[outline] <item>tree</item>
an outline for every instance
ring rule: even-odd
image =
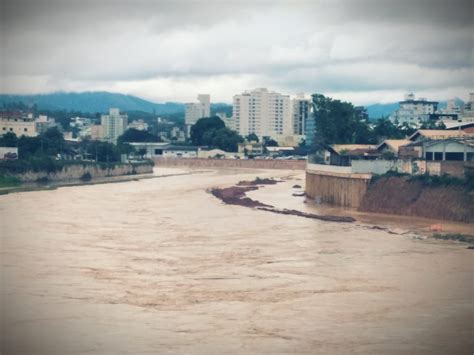
[[[15,133],[11,132],[8,132],[2,136],[0,136],[0,146],[3,147],[17,147],[18,141],[18,139]]]
[[[146,131],[139,130],[132,128],[130,128],[125,131],[118,139],[118,143],[133,142],[161,142],[160,138]]]
[[[211,146],[216,147],[225,151],[232,152],[236,152],[238,149],[238,144],[245,140],[236,132],[227,128],[222,128],[215,130],[207,131],[205,135],[206,136],[204,144]]]
[[[94,158],[97,162],[120,162],[120,153],[118,149],[114,144],[106,142],[94,141],[90,141],[85,144],[85,151]]]
[[[319,94],[313,94],[312,99],[316,128],[316,133],[315,142],[319,149],[326,145],[333,144],[366,143],[368,139],[367,135],[369,131],[368,123],[358,115],[353,105],[349,103],[331,99]]]
[[[205,145],[203,138],[207,131],[217,130],[220,129],[225,128],[225,124],[220,118],[216,116],[211,116],[213,117],[208,117],[199,119],[191,128],[191,140],[194,145]],[[208,135],[209,138],[209,132]]]
[[[263,137],[263,143],[265,147],[277,147],[279,146],[277,142],[271,138],[269,137]]]
[[[396,126],[387,118],[382,118],[384,119],[379,119],[373,129],[373,136],[377,142],[383,141],[385,139],[402,139],[406,136],[403,130]]]
[[[54,127],[49,129],[45,132],[39,136],[41,143],[43,147],[43,151],[48,155],[55,155],[60,154],[64,146],[64,138],[63,133],[61,133],[57,127]]]
[[[19,152],[19,157],[23,159],[35,155],[42,155],[55,156],[60,153],[63,149],[65,145],[63,134],[59,130],[57,127],[52,127],[42,134],[36,137],[21,136],[17,141],[17,144]]]
[[[249,142],[253,141],[258,142],[259,142],[259,138],[258,137],[255,133],[252,133],[248,135],[247,134],[246,139]]]

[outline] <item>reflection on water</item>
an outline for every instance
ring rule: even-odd
[[[301,172],[277,171],[221,170],[113,184],[84,186],[0,196],[2,223],[2,316],[3,352],[15,354],[120,353],[129,354],[152,353],[217,353],[463,353],[472,350],[472,252],[460,244],[413,238],[413,233],[397,235],[369,228],[371,223],[384,224],[403,232],[417,226],[422,230],[430,221],[400,222],[359,214],[357,224],[342,224],[269,213],[242,207],[224,205],[205,191],[212,186],[224,186],[256,177],[288,177],[293,179],[249,193],[250,197],[281,207],[328,213],[327,208],[303,203],[304,198],[291,196],[292,185],[303,182]],[[159,168],[160,174],[185,172]]]

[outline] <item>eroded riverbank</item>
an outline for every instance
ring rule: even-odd
[[[370,218],[359,214],[356,223],[342,224],[276,214],[238,206],[225,205],[205,191],[216,186],[234,186],[238,181],[274,177],[285,182],[246,193],[248,197],[279,208],[298,209],[312,213],[338,213],[324,207],[303,203],[303,197],[291,196],[291,186],[302,183],[299,173],[290,171],[218,170],[195,174],[112,184],[72,187],[0,196],[0,210],[2,218],[2,315],[3,353],[46,354],[116,353],[129,354],[160,353],[164,354],[277,353],[427,353],[466,353],[472,349],[472,252],[459,243],[418,239],[371,228]],[[394,221],[382,222],[372,215],[372,222],[388,223],[392,230],[408,231],[411,225]]]

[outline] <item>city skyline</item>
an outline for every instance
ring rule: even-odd
[[[286,2],[239,2],[219,1],[210,3],[182,1],[172,2],[84,2],[79,5],[71,1],[6,1],[2,2],[2,37],[3,57],[1,94],[31,94],[56,92],[108,91],[134,95],[155,102],[193,102],[198,92],[209,93],[215,102],[231,103],[235,93],[262,87],[292,95],[301,92],[311,94],[316,92],[357,104],[397,102],[409,91],[436,101],[457,97],[466,100],[469,92],[474,91],[473,38],[472,1],[455,1],[448,4],[442,1],[390,2],[386,1]]]

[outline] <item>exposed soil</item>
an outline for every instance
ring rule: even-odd
[[[245,193],[249,191],[257,190],[259,188],[255,186],[240,187],[234,186],[235,187],[223,188],[214,188],[210,190],[211,194],[223,201],[224,203],[232,205],[236,205],[253,208],[258,207],[268,207],[273,208],[273,206],[265,204],[255,200],[248,198]]]
[[[297,210],[279,209],[275,208],[275,207],[250,198],[246,196],[246,192],[259,189],[259,187],[254,185],[275,184],[280,181],[269,179],[257,179],[253,181],[241,181],[236,186],[225,188],[214,188],[210,190],[210,193],[221,200],[226,204],[244,206],[244,207],[257,208],[261,210],[279,214],[299,216],[302,217],[327,221],[340,222],[354,222],[355,218],[344,216],[320,215],[302,212]]]
[[[402,177],[391,177],[373,182],[369,187],[364,197],[359,210],[368,212],[372,212],[416,216],[436,219],[457,221],[470,223],[474,223],[474,191],[467,191],[463,186],[440,186],[434,187],[426,186],[418,181],[410,181]]]
[[[274,185],[281,181],[279,181],[269,178],[258,178],[258,176],[255,180],[251,181],[241,181],[236,185],[239,186],[249,186],[268,185]]]

